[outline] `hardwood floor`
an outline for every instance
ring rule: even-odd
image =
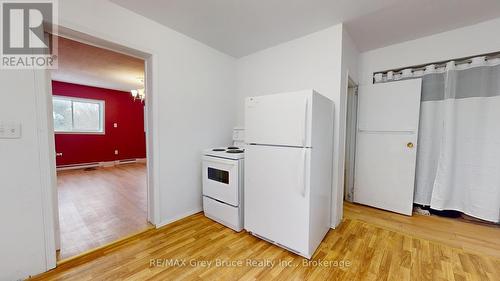
[[[344,209],[349,218],[355,219],[370,223],[386,229],[400,232],[411,235],[415,235],[421,238],[445,244],[449,246],[462,249],[468,251],[500,258],[500,225],[494,225],[478,224],[458,219],[447,218],[436,216],[432,216],[414,215],[410,217],[365,206],[344,202]]]
[[[244,232],[237,233],[205,217],[199,213],[161,228],[149,231],[114,248],[97,252],[93,255],[64,264],[51,272],[38,276],[33,280],[399,280],[500,280],[500,261],[497,249],[500,237],[500,230],[496,228],[477,228],[475,232],[469,232],[469,226],[455,225],[451,231],[456,235],[476,234],[466,238],[460,247],[451,247],[457,242],[447,240],[446,230],[452,225],[442,218],[422,217],[407,217],[358,205],[346,204],[344,221],[336,230],[330,230],[309,264],[302,258]],[[466,245],[482,245],[472,253]],[[487,244],[493,249],[481,254]],[[428,233],[438,229],[432,237]]]
[[[121,165],[107,168],[98,168],[94,170],[77,170],[59,171],[57,179],[61,241],[61,249],[58,254],[59,260],[71,257],[114,241],[124,236],[129,235],[143,229],[150,227],[147,218],[146,165],[141,163]]]

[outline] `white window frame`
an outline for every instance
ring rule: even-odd
[[[103,100],[92,99],[72,97],[67,96],[53,95],[52,100],[56,99],[61,100],[65,100],[73,102],[83,102],[90,103],[99,104],[100,113],[99,116],[100,126],[100,130],[98,131],[73,130],[69,131],[59,131],[54,128],[54,134],[82,134],[101,135],[105,135],[105,101]],[[73,121],[73,109],[72,107],[72,123]]]

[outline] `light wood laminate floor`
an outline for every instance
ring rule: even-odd
[[[107,244],[125,236],[135,233],[150,226],[147,221],[146,164],[138,163],[97,169],[88,171],[82,169],[76,170],[59,171],[57,180],[61,242],[61,249],[57,256],[59,260],[74,256],[97,247]]]
[[[500,225],[488,225],[470,222],[459,219],[439,217],[434,215],[430,216],[418,215],[406,216],[361,205],[344,202],[344,209],[349,218],[355,219],[373,224],[386,229],[396,231],[410,235],[415,235],[421,238],[445,244],[449,246],[462,249],[470,252],[474,252],[500,258]]]
[[[408,280],[500,280],[500,262],[498,250],[500,232],[499,228],[475,226],[451,222],[447,219],[428,217],[408,217],[357,205],[346,204],[344,220],[338,229],[330,230],[309,264],[302,258],[244,232],[237,233],[205,217],[201,212],[158,229],[151,230],[113,249],[101,251],[74,263],[68,263],[48,273],[39,276],[34,280],[395,280],[399,281]],[[464,236],[460,243],[448,240],[449,236]],[[475,245],[479,246],[472,251],[468,250]],[[489,244],[491,250],[485,250]]]

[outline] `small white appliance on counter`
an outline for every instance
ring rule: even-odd
[[[209,218],[237,231],[243,230],[243,190],[244,178],[243,174],[244,160],[244,148],[240,146],[231,146],[229,147],[208,149],[203,151],[202,162],[202,174],[203,180],[202,184],[203,196],[203,207],[205,215]],[[243,130],[238,128],[238,134],[233,133],[233,145],[238,144],[239,133]]]
[[[312,90],[247,98],[245,99],[245,178],[244,219],[245,229],[254,235],[310,259],[330,228],[332,180],[333,114],[333,102],[327,98]]]

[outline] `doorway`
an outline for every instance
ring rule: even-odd
[[[65,158],[65,161],[57,161],[57,185],[54,180],[51,204],[53,212],[54,230],[46,229],[48,243],[54,243],[59,261],[82,254],[113,242],[121,238],[152,228],[157,222],[159,212],[157,187],[154,180],[154,167],[153,150],[157,143],[152,137],[154,130],[152,100],[153,87],[152,78],[152,55],[135,50],[70,30],[59,28],[59,36],[74,43],[124,56],[132,57],[142,63],[142,75],[137,75],[136,80],[140,80],[137,87],[130,88],[147,94],[148,98],[142,99],[135,90],[135,97],[129,89],[109,89],[104,85],[81,85],[87,83],[70,83],[75,75],[59,76],[57,81],[50,75],[46,75],[49,87],[46,110],[50,112],[48,120],[48,134],[55,136],[55,148],[53,154],[49,148],[49,159]],[[89,153],[82,150],[91,138],[104,138],[107,133],[120,128],[126,128],[128,123],[140,124],[142,139],[123,144],[112,151],[113,158],[109,158],[109,147],[108,156],[101,161],[89,158],[91,154],[100,154],[104,148],[96,145]],[[84,140],[61,141],[57,135],[68,138],[75,137],[74,132],[57,132],[61,124],[56,124],[54,111],[61,105],[66,105],[66,109],[85,108],[87,116],[93,112],[95,118],[86,121],[75,117],[77,113],[71,112],[71,121],[78,124],[71,124],[76,127],[83,125],[86,130],[96,130],[87,133]],[[119,99],[128,99],[135,105],[134,114],[127,109],[127,118],[117,122],[111,122],[105,118],[110,116],[108,109],[114,109],[108,100],[93,96],[89,97],[76,97],[81,94],[88,94],[103,89],[118,94]],[[137,147],[139,142],[143,148],[141,154],[125,151],[132,146]],[[115,139],[129,139],[130,134],[128,130],[123,130],[127,133],[115,134]],[[68,153],[61,152],[61,143],[76,145],[78,149],[64,148]],[[85,61],[79,68],[83,72],[89,63]],[[52,255],[50,250],[47,254],[50,260]],[[101,199],[108,199],[107,205]],[[49,242],[52,236],[55,242]],[[68,94],[64,96],[65,91],[73,94]],[[81,48],[73,48],[81,52]],[[56,106],[54,98],[58,99]],[[55,265],[47,265],[51,268]]]
[[[346,139],[345,158],[344,181],[344,192],[345,196],[344,200],[351,202],[353,201],[354,183],[355,158],[356,142],[357,125],[358,103],[358,87],[353,80],[349,78],[348,85],[347,97],[346,118]]]

